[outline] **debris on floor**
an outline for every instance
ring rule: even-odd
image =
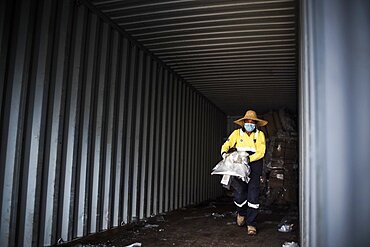
[[[281,232],[291,232],[293,230],[294,224],[292,222],[292,218],[291,220],[288,216],[284,217],[281,221],[278,226],[278,231]]]
[[[212,216],[215,218],[223,218],[226,216],[224,214],[214,213],[212,213]]]
[[[281,233],[276,230],[278,224],[284,219],[289,219],[292,224],[297,224],[298,218],[294,218],[294,214],[298,215],[298,211],[291,211],[289,207],[284,207],[272,208],[266,211],[260,211],[257,220],[257,226],[258,234],[252,237],[248,236],[246,231],[246,227],[240,227],[236,225],[236,216],[235,207],[231,197],[223,197],[211,203],[207,202],[200,205],[192,206],[187,207],[187,210],[177,210],[167,213],[163,221],[158,222],[155,217],[150,217],[142,221],[127,224],[123,226],[92,235],[67,243],[63,244],[57,247],[71,246],[76,247],[94,246],[98,247],[107,246],[124,247],[132,245],[134,243],[138,243],[145,247],[158,246],[245,246],[247,242],[249,247],[266,246],[281,247],[282,243],[289,242],[297,242],[299,232],[294,227],[291,232]],[[210,204],[216,207],[209,207]]]
[[[142,245],[143,244],[137,242],[126,246],[127,247],[141,247]]]
[[[152,224],[147,224],[143,227],[146,228],[158,228],[159,226],[160,225]]]
[[[299,245],[295,242],[286,242],[281,246],[284,247],[299,247]]]

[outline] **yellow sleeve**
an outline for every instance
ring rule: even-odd
[[[256,152],[253,154],[249,156],[250,162],[256,161],[264,157],[266,149],[265,137],[263,132],[261,131],[259,131],[257,140],[256,141]]]
[[[227,153],[229,150],[229,149],[234,147],[237,141],[237,137],[239,129],[235,130],[234,130],[229,137],[222,146],[221,151],[221,156],[223,153]]]

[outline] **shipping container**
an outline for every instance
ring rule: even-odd
[[[370,242],[370,164],[370,2],[365,0],[233,0],[135,0],[5,0],[0,2],[0,214],[0,246],[52,246],[137,222],[156,216],[202,203],[226,195],[218,176],[210,176],[212,169],[221,159],[220,148],[231,132],[238,127],[233,122],[251,108],[270,123],[262,129],[267,138],[268,144],[261,187],[262,205],[295,205],[299,213],[298,241],[301,246],[368,246]]]

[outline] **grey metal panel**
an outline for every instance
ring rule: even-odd
[[[64,241],[72,237],[72,230],[69,226],[73,221],[72,206],[74,203],[74,188],[72,182],[74,178],[77,161],[76,158],[77,154],[78,130],[77,128],[79,119],[80,98],[79,95],[81,91],[81,82],[83,72],[80,68],[83,62],[84,43],[83,38],[85,30],[85,21],[86,9],[81,8],[77,10],[78,14],[78,18],[74,19],[73,25],[75,28],[72,39],[72,46],[73,54],[71,58],[69,81],[67,95],[66,119],[65,120],[64,138],[66,138],[65,144],[65,152],[63,156],[64,163],[62,170],[63,177],[62,180],[62,198],[60,236]]]
[[[1,36],[1,54],[5,54],[0,63],[4,89],[1,107],[1,173],[3,177],[1,181],[1,246],[28,245],[38,246],[51,245],[114,227],[161,212],[176,209],[212,196],[204,187],[200,199],[199,186],[206,183],[209,170],[205,154],[202,159],[200,154],[208,150],[197,144],[203,139],[199,126],[206,130],[206,114],[201,122],[201,101],[204,108],[211,103],[197,92],[172,70],[151,54],[119,28],[94,12],[91,7],[80,2],[60,1],[53,2],[20,0],[19,8],[14,9],[7,1],[4,10],[11,26],[0,26]],[[219,109],[213,106],[216,113],[220,113]]]
[[[101,226],[101,205],[99,199],[102,195],[102,181],[100,178],[103,169],[102,165],[104,145],[103,144],[104,135],[103,131],[104,119],[104,114],[105,90],[107,90],[106,80],[107,60],[108,38],[109,26],[101,22],[99,29],[103,34],[100,39],[98,49],[101,50],[101,54],[99,54],[97,70],[98,72],[97,76],[96,95],[94,118],[93,145],[92,172],[91,182],[91,196],[90,227],[89,232],[95,232],[99,230]]]
[[[190,138],[191,136],[190,144],[191,142],[191,147],[190,151],[191,155],[190,159],[191,165],[191,181],[190,179],[191,187],[190,200],[190,204],[194,204],[195,202],[195,198],[194,198],[196,187],[195,181],[196,171],[195,173],[196,163],[195,155],[196,153],[196,148],[194,144],[194,140],[196,140],[196,135],[195,137],[197,127],[196,124],[196,120],[195,109],[196,105],[195,102],[195,98],[196,94],[192,91],[190,96],[191,106],[190,110],[191,118],[190,116],[191,124],[190,122],[191,127]]]
[[[50,127],[49,147],[45,162],[48,165],[46,169],[47,176],[44,181],[48,186],[45,190],[45,202],[44,207],[45,213],[43,225],[44,225],[44,236],[39,240],[46,245],[50,245],[55,242],[57,237],[56,230],[56,207],[55,202],[58,196],[58,175],[59,167],[62,163],[61,158],[61,134],[63,125],[62,124],[62,114],[64,107],[63,99],[66,86],[65,83],[66,77],[65,70],[67,65],[66,62],[66,48],[68,40],[68,25],[71,14],[71,3],[63,2],[60,7],[61,10],[59,14],[60,19],[56,33],[56,54],[54,58],[55,67],[55,71],[53,71],[53,80],[51,80],[51,85],[50,98],[53,99],[50,105],[51,112],[48,120]]]
[[[184,155],[184,159],[183,178],[183,187],[184,185],[183,192],[183,204],[184,206],[188,204],[187,199],[187,192],[188,188],[187,183],[188,174],[189,162],[188,163],[189,157],[188,146],[189,136],[185,133],[189,133],[189,123],[188,125],[189,117],[189,95],[188,90],[189,92],[189,87],[186,87],[184,91],[185,97],[184,119],[183,121],[184,123],[184,139],[183,137],[184,147],[183,151]]]
[[[53,22],[50,21],[53,5],[49,2],[45,2],[42,7],[42,17],[38,32],[39,34],[39,42],[34,48],[37,52],[37,61],[32,79],[34,80],[31,85],[29,91],[31,91],[29,105],[31,113],[29,119],[29,133],[27,136],[29,144],[29,152],[24,161],[24,169],[25,175],[29,178],[36,178],[34,179],[27,179],[24,184],[27,188],[24,188],[26,197],[24,202],[24,229],[22,238],[23,242],[23,246],[32,246],[32,241],[38,234],[39,216],[40,212],[38,211],[39,207],[40,189],[37,185],[37,181],[41,180],[42,163],[44,140],[45,115],[46,107],[47,93],[49,85],[50,61],[50,54],[48,51],[52,44],[52,38],[49,30]]]
[[[165,160],[166,164],[165,168],[165,172],[164,176],[165,176],[164,188],[165,192],[164,199],[164,210],[166,213],[169,209],[170,201],[170,181],[171,159],[171,149],[173,145],[172,138],[172,131],[175,127],[173,124],[172,119],[174,114],[173,109],[174,84],[173,75],[168,72],[169,73],[168,80],[168,104],[167,102],[168,110],[168,116],[166,120],[167,125],[166,128],[166,146],[165,155],[166,153]]]
[[[194,98],[195,106],[195,126],[197,126],[195,129],[195,138],[198,139],[200,134],[200,128],[198,127],[200,123],[199,120],[199,99],[198,95],[195,95],[195,100]],[[194,203],[198,203],[199,191],[199,172],[198,169],[195,173],[194,186],[195,184],[194,195]],[[199,151],[200,149],[199,142],[198,140],[195,144],[195,153],[194,151],[195,159],[195,163],[199,164]]]
[[[151,115],[150,120],[150,127],[149,132],[150,136],[149,141],[148,167],[148,173],[147,196],[147,202],[148,200],[146,214],[147,217],[151,215],[153,211],[152,210],[152,199],[154,170],[153,165],[154,167],[154,147],[155,149],[154,142],[155,123],[156,115],[155,117],[156,109],[156,98],[157,100],[156,94],[159,89],[158,86],[157,79],[156,81],[157,75],[157,68],[158,64],[156,62],[152,61],[151,62],[152,71],[150,81],[151,85],[152,83],[151,98],[151,104],[150,111]]]
[[[170,200],[169,210],[171,210],[175,208],[175,184],[177,184],[177,180],[175,180],[175,177],[176,173],[175,173],[177,165],[176,160],[177,140],[178,142],[177,133],[178,135],[177,127],[178,123],[177,119],[178,111],[177,107],[178,103],[178,82],[176,78],[172,78],[172,83],[174,88],[173,93],[173,100],[171,103],[173,106],[171,123],[172,127],[171,136],[172,137],[171,144],[171,148],[170,169],[171,167],[170,176],[170,196],[169,200]]]
[[[190,133],[189,135],[191,128],[190,123],[191,107],[191,103],[190,94],[191,90],[188,86],[186,89],[187,101],[185,113],[186,113],[185,121],[185,125],[186,129],[185,133],[187,133],[184,141],[186,142],[185,144],[186,148],[185,159],[185,174],[186,174],[184,183],[185,187],[184,196],[184,205],[188,205],[190,201],[189,199],[190,195],[190,186],[191,186],[190,182],[191,162],[190,164],[191,155],[192,155],[190,151]]]
[[[161,134],[163,121],[162,116],[163,107],[164,107],[162,100],[163,84],[164,84],[163,79],[163,73],[164,68],[160,64],[157,68],[156,84],[158,82],[158,89],[157,93],[155,122],[156,122],[154,149],[154,173],[153,196],[152,200],[153,206],[153,213],[158,215],[159,211],[158,207],[159,205],[159,198],[160,168],[160,161],[161,149],[163,148],[161,144]]]
[[[167,127],[168,123],[167,119],[168,97],[168,72],[167,70],[163,70],[163,76],[162,78],[163,82],[162,90],[163,96],[159,98],[162,100],[162,104],[160,108],[162,122],[161,123],[161,134],[159,139],[160,141],[159,146],[161,147],[160,152],[161,153],[157,153],[159,156],[159,180],[158,213],[162,213],[163,211],[164,197],[165,189],[164,185],[166,164],[166,158],[165,160],[166,153],[165,153],[167,145],[166,140]]]
[[[180,182],[179,184],[180,174],[180,161],[181,163],[180,156],[180,151],[181,153],[180,146],[180,134],[181,130],[179,126],[181,126],[181,104],[183,95],[181,89],[181,81],[177,80],[178,87],[177,89],[178,93],[177,98],[177,109],[176,113],[177,117],[176,124],[177,128],[176,129],[176,139],[175,160],[175,164],[174,162],[175,168],[175,185],[174,198],[175,202],[174,204],[174,208],[178,208],[179,206],[179,190]]]
[[[3,113],[3,109],[2,105],[5,92],[5,75],[6,61],[8,54],[7,43],[8,45],[10,33],[9,32],[10,26],[5,24],[10,22],[10,15],[12,12],[12,3],[6,1],[2,1],[0,4],[0,120],[2,117]]]
[[[180,141],[179,154],[180,158],[179,165],[179,206],[181,209],[184,205],[184,176],[185,156],[185,151],[184,153],[185,147],[185,141],[184,141],[186,137],[185,134],[185,116],[186,96],[185,92],[186,88],[186,85],[182,83],[181,88],[181,93],[182,93],[180,113],[180,129],[177,131],[180,131]]]
[[[118,226],[123,223],[122,218],[122,214],[123,188],[122,184],[123,184],[124,158],[124,145],[125,123],[124,125],[125,117],[125,110],[123,110],[127,108],[126,98],[127,84],[126,75],[127,77],[128,49],[129,44],[127,38],[120,38],[120,48],[119,52],[120,56],[119,81],[119,94],[118,96],[119,102],[117,102],[118,112],[117,135],[116,144],[117,142],[117,148],[115,170],[114,201],[113,226]]]
[[[133,155],[134,141],[136,125],[135,120],[136,100],[135,96],[137,91],[137,79],[138,51],[135,45],[131,44],[130,48],[131,52],[130,58],[128,66],[130,67],[129,71],[128,84],[128,96],[126,128],[125,153],[125,166],[123,182],[124,191],[123,198],[123,221],[127,223],[131,221],[132,206],[131,208],[133,189],[132,185],[133,159]]]
[[[112,224],[112,204],[111,200],[112,196],[113,160],[113,151],[115,150],[114,141],[113,141],[115,133],[114,132],[115,109],[116,95],[115,93],[117,89],[117,63],[118,55],[117,57],[118,43],[118,33],[111,31],[109,35],[110,45],[109,53],[110,57],[109,61],[106,62],[110,68],[108,72],[109,78],[107,78],[108,85],[107,89],[106,102],[106,110],[105,108],[106,116],[106,130],[105,151],[105,160],[103,161],[104,177],[103,195],[102,218],[102,229],[108,229]]]
[[[89,161],[90,136],[91,130],[90,128],[91,124],[92,106],[94,82],[94,74],[95,62],[97,39],[97,24],[98,20],[96,16],[92,16],[89,22],[88,27],[88,38],[90,41],[87,49],[88,57],[87,55],[86,74],[83,91],[84,95],[84,100],[82,108],[82,116],[81,120],[82,124],[81,137],[81,147],[79,171],[79,175],[78,196],[77,222],[76,236],[83,236],[86,231],[86,222],[87,218],[86,205],[86,199],[85,195],[87,190],[88,171]]]
[[[143,146],[142,137],[143,128],[142,130],[143,123],[142,118],[142,104],[143,98],[142,100],[143,91],[144,85],[143,87],[143,82],[145,82],[145,72],[144,74],[145,66],[144,53],[141,51],[139,52],[138,65],[137,91],[136,98],[136,117],[135,122],[136,124],[134,142],[133,172],[132,195],[132,212],[131,216],[133,220],[137,220],[139,215],[138,208],[139,210],[138,203],[138,197],[140,197],[140,187],[138,187],[140,184],[140,179],[144,179],[139,176],[140,169],[143,165],[141,162],[140,156],[143,155],[142,150],[142,144]]]
[[[148,174],[148,161],[149,163],[148,155],[150,146],[149,145],[150,137],[149,139],[150,122],[150,118],[151,94],[153,83],[150,83],[151,81],[152,65],[151,60],[149,56],[145,55],[144,58],[145,66],[144,91],[143,122],[143,129],[142,127],[143,135],[143,144],[141,164],[141,170],[140,193],[140,205],[139,218],[141,219],[146,216],[145,210],[146,206],[151,203],[147,201],[147,193],[146,195],[148,180],[147,182]]]
[[[369,228],[370,218],[370,210],[368,206],[370,202],[369,192],[364,189],[370,187],[368,176],[370,172],[369,162],[370,158],[369,148],[370,142],[369,133],[370,115],[369,109],[370,103],[370,70],[370,32],[368,24],[370,20],[370,1],[345,1],[302,1],[301,66],[300,102],[301,162],[300,173],[301,177],[300,188],[301,227],[303,234],[300,238],[303,246],[367,246],[370,242]],[[349,224],[353,233],[350,238],[346,237]]]
[[[207,166],[205,158],[206,158],[206,146],[207,146],[206,141],[206,133],[207,129],[206,118],[207,111],[206,110],[206,101],[203,99],[202,98],[203,103],[201,112],[202,132],[201,137],[200,135],[201,142],[201,146],[204,147],[205,151],[204,150],[201,154],[201,161],[200,163],[202,168],[201,173],[201,192],[202,192],[200,201],[204,201],[206,198],[205,199],[206,181],[206,177],[205,175]]]
[[[19,171],[21,163],[21,158],[20,154],[21,150],[20,139],[23,134],[22,122],[23,118],[24,98],[24,92],[28,87],[25,81],[28,71],[24,70],[28,61],[27,56],[29,52],[27,52],[29,37],[28,28],[31,8],[29,2],[21,4],[16,14],[22,15],[23,19],[14,23],[16,33],[12,35],[13,51],[11,55],[13,64],[8,68],[9,76],[5,79],[8,81],[6,91],[5,99],[9,104],[8,109],[1,110],[4,114],[2,126],[2,146],[1,150],[2,158],[1,162],[4,162],[2,173],[4,177],[2,183],[1,221],[0,229],[1,237],[0,244],[6,246],[15,244],[16,224],[17,211],[15,211],[18,202],[18,198],[13,196],[19,193],[18,184],[16,183],[19,179]]]

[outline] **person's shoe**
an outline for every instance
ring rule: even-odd
[[[243,226],[244,225],[246,221],[246,217],[244,216],[239,215],[239,212],[237,215],[237,220],[236,221],[238,226]]]
[[[248,235],[253,236],[257,234],[257,232],[256,227],[252,226],[247,226],[247,231]]]

